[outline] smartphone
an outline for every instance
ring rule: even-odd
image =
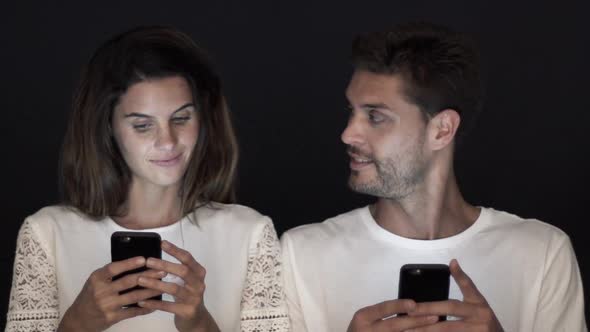
[[[448,265],[442,264],[406,264],[401,267],[400,272],[398,296],[399,299],[411,299],[417,302],[427,302],[448,300],[450,281],[450,271]],[[445,321],[447,316],[439,316],[439,321]]]
[[[161,238],[158,233],[150,232],[114,232],[111,236],[111,256],[113,262],[123,260],[134,257],[141,256],[146,258],[151,257],[161,259]],[[139,268],[124,272],[114,277],[113,276],[113,281],[121,278],[127,275],[141,272],[148,269],[144,266]],[[119,292],[120,295],[138,289],[144,288],[140,286],[136,286]],[[151,298],[151,299],[160,300],[163,298],[159,295]],[[137,307],[137,303],[126,305],[125,307]]]

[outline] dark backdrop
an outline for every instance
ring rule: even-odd
[[[241,145],[239,201],[272,217],[279,233],[303,223],[316,222],[369,202],[368,198],[349,192],[346,187],[347,161],[339,136],[348,116],[343,92],[351,72],[348,58],[352,36],[358,32],[378,30],[403,21],[420,19],[445,24],[473,35],[480,44],[486,76],[487,98],[483,115],[457,160],[457,171],[462,190],[470,202],[540,219],[564,229],[572,239],[586,287],[590,287],[590,258],[585,238],[590,161],[587,127],[590,122],[588,95],[589,27],[585,5],[563,1],[548,6],[536,1],[487,2],[479,1],[350,1],[312,2],[248,1],[126,2],[87,4],[82,1],[4,4],[0,16],[1,113],[4,225],[1,233],[0,322],[4,323],[9,293],[16,236],[24,217],[57,200],[56,164],[72,92],[84,64],[98,44],[114,34],[141,24],[171,24],[190,34],[211,53],[218,64],[233,111]]]

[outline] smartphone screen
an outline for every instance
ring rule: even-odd
[[[407,264],[401,267],[400,271],[398,299],[411,299],[417,302],[427,302],[448,300],[450,280],[450,271],[448,266],[444,264]],[[446,320],[446,316],[440,316],[439,320]]]
[[[161,238],[158,233],[150,232],[114,232],[111,237],[111,256],[113,262],[123,260],[134,257],[141,256],[146,257],[144,258],[152,257],[161,259]],[[144,266],[142,267],[125,272],[113,277],[113,281],[130,274],[141,272],[148,269]],[[124,294],[134,290],[144,288],[140,286],[136,286],[122,291],[118,294]],[[161,300],[161,295],[151,298],[152,299]],[[136,304],[131,304],[126,307],[138,306]]]

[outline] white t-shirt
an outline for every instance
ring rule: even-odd
[[[247,207],[214,203],[212,207],[201,207],[192,214],[196,224],[186,217],[176,223],[164,227],[146,230],[159,233],[161,237],[190,252],[193,256],[206,270],[204,303],[222,331],[288,331],[288,321],[281,280],[280,247],[274,228],[270,219]],[[45,208],[26,219],[19,232],[6,331],[54,331],[65,313],[77,296],[91,273],[97,269],[111,262],[110,249],[110,235],[116,231],[130,231],[115,223],[111,218],[95,221],[64,207],[53,206]],[[122,321],[112,326],[106,331],[176,331],[172,314],[160,311]],[[177,261],[163,252],[163,259]],[[172,300],[166,294],[163,300]]]
[[[448,263],[455,257],[463,269],[471,278],[491,306],[505,331],[561,331],[574,332],[587,330],[584,317],[584,301],[581,279],[575,255],[567,235],[555,227],[537,220],[526,220],[510,214],[486,208],[481,208],[481,214],[473,225],[461,233],[448,238],[433,240],[417,240],[400,237],[380,227],[373,218],[367,206],[338,216],[318,224],[304,225],[288,231],[282,237],[285,290],[293,332],[346,331],[354,313],[361,308],[397,298],[399,273],[401,265],[415,263]],[[462,294],[451,277],[450,298],[462,300]]]

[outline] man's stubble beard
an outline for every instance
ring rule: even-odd
[[[404,153],[382,160],[373,159],[376,173],[374,178],[363,183],[357,183],[354,178],[358,176],[359,171],[351,171],[348,184],[353,191],[377,197],[398,201],[404,199],[414,192],[415,188],[424,181],[427,165],[423,153],[423,139],[413,147]],[[404,160],[403,155],[408,159]]]

